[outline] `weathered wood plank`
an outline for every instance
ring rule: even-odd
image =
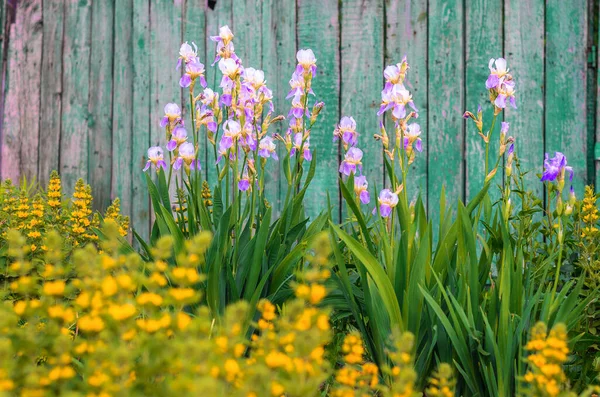
[[[41,0],[30,0],[17,3],[14,23],[10,26],[9,48],[7,54],[7,61],[6,92],[2,133],[2,148],[1,165],[3,178],[11,178],[16,182],[19,178],[26,177],[29,181],[37,176],[38,149],[39,143],[40,89],[40,75],[42,51],[42,7]],[[51,155],[48,153],[43,153],[43,147],[40,155]]]
[[[597,108],[595,116],[596,127],[595,142],[600,142],[600,122],[599,124],[600,116],[600,68],[597,66],[596,71],[597,75],[597,83],[595,88],[596,92],[596,106]],[[600,160],[596,154],[596,144],[594,144],[594,162],[593,166],[595,167],[595,179],[594,183],[596,192],[600,191]],[[600,43],[600,27],[597,28],[596,35],[596,43]],[[596,53],[597,56],[595,65],[600,65],[600,51],[597,50]],[[600,24],[600,9],[596,16],[599,26]]]
[[[413,121],[421,126],[423,145],[423,153],[417,153],[416,158],[410,168],[407,184],[409,200],[415,200],[419,195],[427,207],[427,156],[428,148],[426,143],[428,138],[428,104],[427,99],[428,84],[427,75],[428,71],[427,34],[428,19],[427,14],[427,0],[412,0],[408,1],[394,0],[386,0],[386,54],[385,61],[386,65],[398,63],[406,54],[410,67],[404,84],[411,93],[419,115],[418,119]]]
[[[209,87],[220,92],[219,84],[222,76],[218,68],[218,63],[211,67],[216,55],[216,43],[210,40],[210,36],[214,36],[219,34],[219,28],[227,24],[233,32],[234,36],[233,40],[236,51],[239,46],[237,42],[236,31],[233,23],[232,0],[218,0],[214,8],[206,8],[206,24],[205,45],[206,57],[206,79]],[[206,140],[207,154],[206,167],[202,168],[206,171],[206,178],[211,187],[214,188],[218,177],[215,165],[216,159],[212,145]],[[219,139],[222,134],[221,127],[219,130]]]
[[[89,114],[88,127],[88,182],[93,187],[94,195],[93,207],[98,210],[104,210],[111,202],[111,177],[113,164],[112,141],[113,105],[113,37],[115,0],[104,0],[92,2],[92,26],[89,80],[89,97],[88,110]],[[118,8],[122,8],[124,4],[119,4]]]
[[[88,139],[87,135],[88,123],[89,75],[91,40],[91,0],[82,0],[77,2],[71,1],[66,1],[63,58],[63,83],[61,135],[60,140],[60,168],[64,189],[68,193],[72,192],[75,183],[78,178],[88,179]]]
[[[182,21],[183,27],[183,33],[182,42],[194,43],[198,48],[198,56],[206,69],[210,68],[213,59],[206,58],[206,42],[205,38],[206,32],[206,19],[205,12],[206,2],[199,0],[186,0],[184,7],[184,17]],[[208,165],[206,159],[208,149],[213,150],[206,138],[206,130],[203,126],[203,132],[201,132],[199,140],[199,157],[204,173]],[[186,118],[186,123],[191,122],[189,118],[189,91],[186,89],[181,90],[184,115]],[[198,83],[195,89],[196,95],[201,92],[202,88]]]
[[[65,4],[63,0],[53,0],[51,1],[43,1],[43,53],[41,75],[41,92],[40,115],[40,140],[45,151],[55,155],[43,155],[39,157],[38,172],[38,179],[45,187],[51,171],[59,169],[59,152],[61,125],[62,103],[63,37]]]
[[[489,74],[488,60],[504,57],[502,51],[503,47],[502,2],[498,0],[478,0],[469,2],[469,6],[465,8],[466,37],[465,84],[465,109],[476,113],[478,105],[482,105],[484,121],[484,134],[491,126],[494,110],[489,100],[489,93],[485,86],[485,82]],[[486,176],[485,167],[485,143],[478,134],[478,130],[472,120],[466,120],[465,138],[466,156],[466,200],[474,197],[481,189]],[[495,127],[490,136],[489,163],[488,173],[493,167],[499,154],[499,147],[500,127],[503,120],[503,112],[497,116]],[[493,202],[500,196],[500,191],[496,187],[498,183],[502,186],[503,170],[501,161],[493,187],[488,191]]]
[[[132,225],[141,236],[148,239],[150,231],[150,201],[142,171],[146,160],[147,150],[150,144],[150,132],[152,124],[159,124],[161,113],[151,113],[150,108],[150,10],[148,0],[133,0],[133,27],[132,42],[133,46],[132,53],[133,82],[132,153],[131,159],[132,179],[132,198],[134,205],[132,213]]]
[[[508,0],[505,5],[505,25],[512,27],[505,30],[505,52],[508,65],[515,79],[516,84],[518,109],[507,108],[505,112],[505,121],[510,123],[510,134],[516,138],[516,152],[523,171],[530,171],[525,177],[527,188],[532,190],[541,197],[543,186],[536,174],[541,171],[544,153],[544,33],[545,3],[541,0],[530,0],[526,1]]]
[[[132,193],[133,182],[141,172],[140,168],[132,169],[133,145],[133,118],[134,114],[133,91],[133,47],[138,44],[132,42],[133,34],[133,18],[134,0],[123,0],[119,2],[119,7],[114,7],[114,22],[113,29],[115,36],[113,62],[113,77],[112,88],[113,92],[112,111],[112,161],[111,186],[111,197],[120,197],[122,214],[132,217],[132,209],[138,204],[133,202]]]
[[[428,130],[432,132],[428,137],[428,159],[430,166],[428,180],[428,203],[429,213],[434,217],[434,225],[439,214],[439,204],[442,185],[445,186],[447,202],[455,202],[463,197],[464,181],[464,126],[462,117],[464,100],[463,74],[464,70],[463,43],[463,7],[462,0],[432,0],[429,4],[429,30],[428,53],[429,82],[428,89]]]
[[[367,2],[355,0],[341,2],[341,115],[346,116],[352,116],[356,120],[359,137],[357,146],[363,150],[363,171],[368,181],[370,190],[374,199],[377,194],[377,190],[381,190],[384,184],[383,175],[383,160],[381,143],[374,140],[372,135],[379,132],[377,111],[381,100],[381,91],[383,87],[384,51],[383,0],[375,0]]]
[[[296,9],[295,0],[267,0],[263,2],[262,15],[262,25],[271,28],[263,30],[262,47],[262,65],[267,81],[267,85],[273,90],[274,114],[286,115],[292,103],[284,98],[289,90],[289,81],[296,65]],[[287,185],[282,168],[282,158],[287,155],[284,145],[277,141],[279,162],[267,162],[267,174],[265,180],[265,195],[274,208],[280,210],[285,196]],[[270,127],[270,134],[277,133],[283,136],[287,128],[287,120]]]
[[[151,61],[150,72],[151,114],[158,115],[158,121],[151,121],[151,144],[164,147],[166,143],[165,132],[158,122],[163,113],[164,106],[168,103],[173,102],[181,106],[181,88],[178,83],[182,71],[175,70],[181,42],[181,22],[183,0],[157,0],[150,3],[151,42],[150,53]]]
[[[587,181],[586,151],[587,147],[586,105],[587,59],[587,5],[585,0],[576,0],[568,2],[549,0],[546,4],[546,75],[545,150],[552,156],[556,150],[564,153],[575,172],[573,184],[578,197],[583,196],[583,188]]]
[[[186,0],[183,9],[182,26],[183,36],[181,41],[195,44],[198,49],[197,53],[200,60],[205,66],[205,68],[209,67],[212,60],[207,64],[208,59],[205,59],[206,52],[205,33],[206,35],[205,5],[202,1],[196,0]],[[190,107],[189,98],[189,89],[181,89],[181,95],[183,107],[184,117],[188,117]],[[203,89],[199,84],[195,88],[196,95]],[[205,160],[205,155],[201,156],[202,165],[204,168]],[[205,149],[202,142],[201,150],[204,154]],[[186,118],[186,123],[191,122],[191,119]]]
[[[252,67],[256,69],[261,69],[262,65],[262,30],[270,27],[262,25],[262,0],[236,0],[234,6],[232,6],[232,25],[235,30],[235,47],[236,53],[241,59],[245,67]]]
[[[321,112],[319,120],[311,132],[311,146],[317,154],[317,165],[315,177],[307,193],[306,213],[313,219],[321,212],[327,208],[327,195],[328,193],[334,206],[334,220],[339,216],[339,207],[340,199],[338,183],[339,152],[337,143],[332,143],[333,131],[340,118],[339,100],[340,88],[340,56],[339,52],[340,38],[338,11],[339,2],[335,0],[328,0],[323,2],[303,1],[298,1],[297,20],[298,44],[299,48],[312,48],[317,59],[317,72],[312,85],[317,100],[325,102],[325,106]],[[315,101],[311,96],[310,101]]]
[[[150,83],[151,105],[151,115],[157,115],[162,116],[164,107],[167,103],[176,103],[182,108],[182,89],[179,84],[182,71],[176,69],[182,33],[183,0],[157,0],[150,3],[151,42],[150,55]],[[160,127],[158,122],[151,120],[150,128],[151,146],[161,146],[165,152],[165,158],[169,159],[172,154],[165,149],[167,141],[164,128]],[[169,191],[171,201],[175,201],[176,191],[176,183],[172,182]],[[173,172],[173,181],[180,176],[180,172]],[[155,209],[151,214],[151,220],[153,220]]]

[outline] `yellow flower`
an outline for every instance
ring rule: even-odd
[[[224,364],[224,369],[226,373],[226,379],[230,382],[231,382],[239,375],[241,371],[238,362],[232,359],[227,359]]]
[[[61,296],[64,294],[65,288],[65,282],[62,280],[58,280],[56,281],[48,281],[44,283],[43,291],[46,295],[55,296]]]
[[[278,397],[282,395],[285,391],[285,388],[280,384],[276,382],[272,382],[271,385],[271,394]]]
[[[184,313],[180,312],[177,315],[177,327],[181,330],[185,330],[190,324],[192,320],[190,316]]]
[[[191,288],[172,288],[169,290],[169,294],[176,300],[182,302],[184,301],[188,301],[195,297],[195,290]]]
[[[15,303],[13,309],[17,315],[21,316],[25,312],[27,305],[28,304],[24,301],[19,301]]]
[[[118,289],[118,286],[116,280],[111,276],[107,276],[102,282],[102,286],[101,284],[102,291],[105,296],[109,296],[109,297],[117,293]]]
[[[326,290],[324,286],[319,284],[313,284],[311,287],[310,298],[310,302],[315,305],[321,302],[322,300],[326,295]]]
[[[148,305],[160,306],[163,302],[163,298],[159,295],[155,293],[146,292],[139,295],[138,296],[136,300],[138,304],[143,306]]]
[[[116,320],[121,321],[127,319],[133,316],[136,312],[136,308],[131,304],[126,304],[120,305],[110,305],[108,309],[108,314]]]
[[[78,324],[79,329],[85,332],[101,332],[104,328],[104,323],[100,317],[88,315],[84,315],[79,319]]]

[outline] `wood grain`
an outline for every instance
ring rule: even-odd
[[[575,172],[573,185],[578,196],[582,197],[587,178],[586,152],[587,148],[586,90],[587,76],[587,5],[585,0],[576,0],[568,2],[553,0],[546,2],[546,80],[545,149],[552,157],[557,150],[564,153]]]
[[[88,181],[93,187],[94,199],[93,203],[94,209],[99,210],[105,209],[111,202],[111,179],[113,163],[112,141],[113,131],[112,127],[113,119],[113,43],[115,0],[104,0],[92,2],[92,27],[90,63],[89,75],[88,130]],[[123,7],[120,3],[118,8]]]
[[[540,0],[532,0],[522,1],[508,0],[505,5],[505,22],[513,28],[505,30],[505,52],[507,61],[517,84],[517,110],[508,107],[505,114],[505,120],[510,123],[510,134],[516,138],[516,151],[522,169],[529,172],[525,177],[527,188],[541,195],[544,187],[535,173],[541,172],[544,153],[544,59],[545,55],[544,46],[544,38],[545,34],[544,25],[545,12],[544,1]]]
[[[341,3],[341,116],[353,116],[357,123],[357,129],[359,137],[357,146],[363,150],[363,171],[368,181],[371,194],[374,199],[377,195],[377,191],[383,188],[383,160],[381,143],[374,140],[372,135],[379,132],[379,128],[377,112],[381,99],[380,93],[383,87],[384,52],[383,45],[384,40],[383,17],[383,0],[363,1],[345,1]]]
[[[39,138],[40,94],[40,73],[42,61],[42,0],[18,1],[15,12],[15,19],[10,28],[10,37],[7,55],[7,74],[5,82],[6,95],[4,104],[1,165],[3,178],[11,178],[15,182],[24,177],[30,181],[37,176]],[[41,156],[51,154],[43,152],[43,146]]]
[[[41,91],[40,112],[40,142],[43,146],[45,151],[51,155],[40,155],[37,171],[38,179],[45,187],[49,178],[51,171],[59,169],[59,151],[61,127],[62,101],[63,40],[64,18],[65,5],[63,0],[43,1],[43,37],[42,48],[43,52],[41,74]]]
[[[420,195],[425,205],[427,205],[427,194],[428,188],[427,179],[428,163],[427,165],[428,148],[426,144],[429,135],[428,124],[428,116],[429,108],[427,100],[428,84],[428,57],[427,34],[428,25],[427,0],[412,0],[408,1],[394,0],[386,0],[386,36],[385,65],[399,63],[406,54],[410,68],[405,81],[405,85],[412,95],[414,103],[418,110],[418,119],[413,121],[421,125],[421,137],[424,143],[422,153],[417,153],[415,161],[411,164],[407,184],[409,200],[414,200]]]
[[[462,117],[464,105],[464,79],[463,34],[462,27],[464,21],[462,11],[463,5],[461,0],[431,0],[429,4],[429,27],[428,60],[429,75],[428,96],[429,111],[428,116],[428,160],[430,165],[428,179],[428,210],[435,220],[439,211],[439,205],[442,186],[445,187],[447,202],[455,202],[459,199],[463,199],[463,193],[465,177],[464,162],[464,125]]]
[[[339,217],[339,207],[340,199],[338,183],[338,176],[339,158],[338,143],[333,143],[333,131],[340,118],[339,100],[340,90],[340,36],[338,14],[338,0],[329,0],[317,3],[310,1],[298,1],[297,27],[299,48],[312,48],[317,59],[317,72],[312,84],[316,97],[309,98],[310,106],[316,100],[325,102],[325,106],[321,112],[318,121],[311,132],[311,147],[317,154],[317,164],[315,177],[307,192],[306,213],[312,220],[321,212],[327,209],[327,194],[334,205],[333,213],[335,219]]]
[[[91,42],[91,0],[83,0],[78,2],[70,1],[65,2],[65,20],[63,54],[69,54],[63,57],[63,80],[62,113],[60,145],[60,162],[59,166],[65,192],[71,193],[78,178],[88,179],[88,138],[87,134],[89,114],[89,78]]]

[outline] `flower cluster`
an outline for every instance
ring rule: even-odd
[[[512,107],[516,109],[515,90],[515,83],[512,76],[509,72],[505,58],[492,59],[491,58],[488,65],[490,74],[485,84],[490,94],[490,101],[495,105],[495,114],[499,113],[506,107],[507,101]]]
[[[446,363],[440,363],[438,368],[429,379],[429,384],[425,391],[426,395],[430,397],[455,397],[455,390],[456,380],[455,380],[452,367]]]
[[[558,324],[553,327],[548,335],[546,323],[539,322],[531,329],[530,338],[524,349],[530,352],[527,361],[529,365],[529,371],[525,374],[524,379],[527,384],[541,396],[558,396],[566,379],[562,366],[567,361],[569,350],[567,343],[567,334],[565,324]]]
[[[99,214],[93,213],[91,205],[93,199],[90,185],[85,184],[82,180],[77,180],[72,198],[68,200],[63,200],[60,177],[57,172],[53,171],[50,177],[46,192],[38,192],[26,186],[15,187],[10,180],[4,181],[1,186],[2,192],[0,196],[0,220],[4,227],[0,239],[0,246],[6,245],[7,230],[12,229],[20,231],[26,240],[28,248],[28,255],[33,258],[43,257],[47,250],[44,240],[50,231],[55,230],[63,234],[69,251],[72,247],[81,246],[90,243],[97,243],[98,237],[94,230],[101,222]],[[116,222],[120,230],[122,236],[127,236],[129,227],[129,218],[120,214],[120,203],[117,198],[104,214],[104,219]]]
[[[296,68],[289,82],[291,88],[285,99],[292,99],[292,105],[288,113],[289,123],[285,136],[275,136],[283,142],[290,157],[298,156],[297,162],[305,161],[312,161],[312,153],[310,149],[310,130],[316,121],[317,116],[320,112],[324,105],[322,102],[315,103],[311,112],[309,112],[308,103],[309,95],[315,95],[312,89],[312,80],[317,69],[316,62],[316,57],[311,49],[301,49],[296,53],[297,64]]]
[[[169,162],[165,160],[164,153],[161,147],[151,147],[148,151],[148,161],[144,170],[148,170],[151,165],[169,171],[169,185],[172,171],[184,170],[188,178],[186,185],[191,187],[197,184],[191,178],[200,178],[198,172],[191,176],[191,171],[201,171],[201,155],[205,151],[200,146],[200,130],[205,129],[208,142],[213,146],[220,181],[232,173],[239,190],[250,192],[259,179],[258,162],[264,171],[266,158],[278,159],[275,144],[272,137],[267,135],[268,129],[273,123],[280,121],[283,117],[273,117],[272,91],[267,87],[264,72],[251,67],[244,67],[241,59],[236,55],[233,40],[234,36],[229,26],[221,26],[218,36],[211,36],[211,40],[216,43],[216,54],[213,66],[217,63],[222,76],[219,86],[223,92],[218,93],[208,86],[204,75],[205,69],[198,57],[196,44],[183,43],[180,48],[177,68],[184,66],[184,73],[180,81],[181,87],[189,87],[192,125],[191,132],[185,128],[180,106],[174,103],[166,104],[160,126],[165,128],[166,148],[169,153]],[[195,92],[196,81],[199,81],[202,89],[200,93]],[[226,163],[221,171],[219,166],[224,158]]]

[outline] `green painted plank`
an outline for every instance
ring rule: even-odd
[[[295,0],[267,0],[263,2],[262,15],[262,25],[270,28],[263,31],[262,40],[262,65],[269,88],[273,90],[273,101],[276,115],[284,114],[286,117],[291,105],[291,101],[285,98],[290,89],[289,81],[296,65],[296,9]],[[265,179],[265,194],[268,201],[272,203],[273,207],[276,211],[280,210],[286,193],[287,185],[282,169],[282,158],[288,154],[280,141],[276,141],[279,159],[278,163],[270,160],[267,164],[267,175]],[[287,120],[271,126],[269,130],[270,134],[277,133],[284,136],[288,125]]]
[[[19,178],[24,177],[31,180],[37,176],[37,170],[39,139],[40,95],[40,80],[42,41],[42,7],[41,0],[26,2],[20,2],[16,4],[15,19],[10,27],[10,36],[8,41],[6,86],[2,132],[2,147],[1,166],[3,178],[11,178],[16,182]],[[39,155],[50,155],[42,151]]]
[[[428,66],[429,70],[428,103],[429,108],[428,121],[428,130],[432,132],[428,137],[428,160],[430,165],[428,173],[428,207],[436,225],[439,214],[439,204],[442,186],[445,186],[447,202],[455,202],[463,197],[464,182],[463,145],[464,141],[462,116],[464,103],[464,92],[463,75],[464,71],[463,40],[463,4],[461,0],[432,0],[429,4]]]
[[[92,26],[89,80],[89,98],[88,109],[89,113],[88,126],[88,182],[92,187],[94,194],[93,208],[97,210],[104,210],[110,205],[111,197],[111,178],[113,162],[112,154],[113,80],[113,36],[115,0],[104,0],[92,2]],[[119,4],[119,9],[124,5]]]
[[[232,0],[219,0],[213,9],[207,8],[205,13],[206,19],[205,49],[206,53],[206,79],[209,87],[216,92],[221,92],[219,86],[222,75],[216,63],[213,67],[210,66],[214,61],[216,53],[216,43],[210,40],[210,36],[214,36],[219,34],[219,28],[227,24],[233,32],[234,36],[233,42],[236,52],[238,47],[235,28],[232,24],[233,20],[232,5]],[[206,146],[208,150],[205,170],[207,181],[213,189],[218,177],[215,165],[216,159],[212,145],[207,141]],[[222,135],[221,127],[219,130],[219,139]]]
[[[132,225],[141,236],[148,239],[150,232],[150,201],[142,170],[146,161],[147,150],[150,144],[150,131],[151,125],[158,125],[162,112],[155,113],[150,111],[150,10],[148,0],[133,0],[133,22],[132,45],[133,92],[132,139],[132,191],[131,195],[134,206],[132,210]]]
[[[198,56],[206,69],[210,68],[213,59],[206,58],[206,43],[205,39],[206,31],[205,3],[197,0],[186,0],[184,7],[184,17],[182,21],[183,27],[183,33],[182,42],[194,43],[198,48]],[[199,145],[199,157],[201,161],[202,169],[206,170],[209,166],[206,161],[206,154],[210,145],[206,138],[205,129],[203,126],[203,135],[201,135]],[[186,123],[191,122],[189,118],[189,89],[181,89],[182,102],[184,105],[184,117],[186,117]],[[196,95],[202,91],[202,87],[198,84],[195,88]],[[210,146],[211,151],[213,146]]]
[[[488,64],[489,60],[503,57],[503,47],[502,2],[498,0],[476,0],[469,3],[465,10],[466,35],[465,86],[465,109],[476,114],[478,105],[482,105],[484,121],[484,133],[489,130],[493,116],[494,109],[489,100],[489,93],[485,86],[485,82],[489,74]],[[479,135],[476,127],[472,120],[466,120],[465,138],[466,158],[466,195],[467,200],[473,197],[481,190],[486,176],[485,165],[485,144]],[[499,142],[501,122],[503,121],[503,112],[497,118],[494,130],[491,135],[489,153],[489,173],[493,167],[499,154]],[[493,202],[500,197],[500,190],[495,185],[502,185],[503,171],[503,163],[501,162],[495,178],[494,186],[488,191]]]
[[[377,193],[374,189],[381,190],[384,184],[383,175],[383,152],[381,144],[373,139],[373,134],[379,133],[379,123],[377,113],[380,104],[383,85],[384,53],[383,0],[375,0],[367,2],[355,0],[341,2],[341,116],[353,116],[357,123],[357,129],[359,137],[357,146],[363,151],[363,173],[367,178],[373,199],[371,205],[372,206]]]
[[[600,65],[600,52],[598,49],[600,42],[600,8],[596,17],[596,64],[597,79],[595,88],[596,92],[596,101],[597,108],[595,122],[596,120],[596,125],[595,142],[600,142],[600,72],[600,68],[597,66]],[[600,153],[597,152],[600,150],[600,144],[598,147],[598,151],[596,149],[596,144],[594,144],[594,165],[596,174],[594,183],[596,192],[600,191],[600,161],[598,161],[600,158]]]
[[[121,201],[121,212],[131,218],[133,207],[138,204],[133,201],[132,194],[133,180],[141,173],[140,169],[132,169],[132,150],[134,105],[132,101],[133,91],[133,72],[131,63],[133,59],[133,46],[137,44],[132,42],[133,34],[133,14],[134,4],[133,0],[123,0],[122,5],[114,9],[114,32],[118,32],[118,36],[115,36],[114,45],[113,66],[112,137],[112,162],[111,193],[112,197],[119,197]]]
[[[339,152],[337,143],[333,143],[333,131],[340,118],[339,100],[340,88],[340,59],[339,48],[340,42],[338,12],[339,1],[335,0],[316,2],[304,0],[298,1],[297,20],[298,44],[299,48],[311,48],[314,52],[317,59],[317,72],[312,85],[317,101],[322,101],[326,104],[319,116],[319,120],[311,132],[311,147],[317,154],[317,165],[315,177],[307,193],[306,209],[307,215],[314,219],[319,213],[327,208],[327,193],[335,205],[334,209],[335,219],[339,214],[339,204],[340,200],[338,182]],[[312,96],[309,100],[311,105],[315,100]]]
[[[89,76],[91,39],[91,0],[82,0],[77,2],[67,1],[65,7],[65,17],[63,59],[63,81],[62,114],[60,148],[60,172],[62,177],[64,189],[68,193],[72,192],[75,183],[78,178],[88,179],[88,166],[87,162],[88,150],[87,130],[88,126]]]
[[[181,28],[182,6],[181,0],[157,0],[150,3],[150,24],[151,28],[150,35],[150,76],[151,114],[162,115],[164,107],[167,103],[174,102],[181,106],[181,88],[178,83],[182,72],[176,69],[177,57],[178,59],[182,32]],[[166,147],[165,130],[157,122],[151,121],[150,126],[151,144]]]
[[[205,40],[206,26],[204,5],[196,0],[186,0],[183,6],[182,30],[183,34],[181,42],[188,42],[190,45],[195,44],[198,49],[197,53],[201,63],[203,63],[207,69],[212,61],[207,62],[205,48],[206,45]],[[181,100],[183,105],[182,109],[186,123],[190,123],[189,114],[190,107],[189,96],[189,89],[181,89]],[[203,89],[198,83],[195,88],[195,95],[198,95]],[[205,159],[202,155],[202,166],[204,166]],[[205,150],[203,146],[200,150]]]
[[[41,96],[42,100],[40,106],[40,139],[48,153],[59,153],[62,106],[62,81],[61,77],[63,62],[63,30],[65,6],[63,0],[43,1],[43,53],[41,75]],[[50,172],[59,168],[59,157],[55,154],[54,155],[40,156],[38,166],[38,178],[44,186],[48,183]]]
[[[423,145],[423,153],[417,153],[416,158],[410,168],[407,187],[410,200],[415,200],[420,193],[423,201],[427,207],[427,158],[428,148],[426,143],[428,135],[428,104],[427,99],[428,84],[427,75],[428,71],[427,56],[427,0],[413,0],[409,1],[393,0],[386,0],[386,50],[385,65],[399,63],[406,54],[410,67],[404,84],[411,93],[419,115],[418,119],[413,121],[421,126]]]
[[[182,71],[176,69],[177,60],[181,43],[182,27],[183,4],[182,0],[157,0],[150,3],[150,24],[151,28],[150,35],[150,84],[151,114],[162,115],[164,111],[164,106],[168,103],[177,103],[180,107],[184,106],[181,101],[183,91],[179,84]],[[169,161],[171,153],[166,150],[166,139],[165,130],[157,122],[151,121],[150,128],[151,146],[161,146],[165,153],[165,160]],[[176,191],[176,185],[175,180],[180,180],[181,176],[180,172],[173,172],[173,177],[169,192],[172,202],[175,201]],[[153,220],[156,209],[151,210],[151,221]]]
[[[587,4],[585,0],[577,0],[566,2],[558,0],[548,0],[546,4],[546,77],[545,148],[552,156],[556,150],[564,153],[575,172],[573,184],[577,195],[582,198],[584,186],[587,182],[587,166],[586,161],[587,139],[586,112],[587,26]]]
[[[525,177],[526,186],[541,197],[543,186],[536,174],[541,171],[544,153],[544,25],[545,4],[543,0],[534,0],[527,2],[515,0],[507,0],[505,7],[505,25],[512,27],[505,30],[505,52],[507,61],[516,83],[518,109],[507,108],[505,112],[505,121],[510,123],[510,134],[516,138],[516,152],[523,171],[531,171]]]
[[[235,29],[234,33],[235,35],[234,41],[236,53],[241,59],[245,67],[252,67],[256,69],[261,69],[262,65],[262,48],[261,44],[262,36],[262,29],[269,26],[262,26],[262,0],[236,0],[235,4],[232,8],[232,29]]]

